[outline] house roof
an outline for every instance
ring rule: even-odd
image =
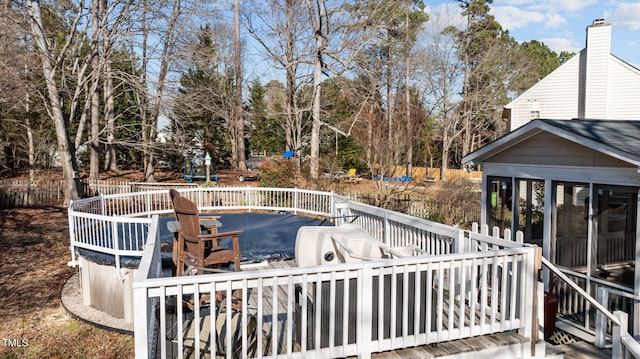
[[[640,121],[624,120],[606,120],[584,119],[561,120],[549,119],[536,119],[500,138],[469,154],[462,159],[463,164],[477,165],[496,155],[541,132],[547,132],[621,160],[640,167]]]

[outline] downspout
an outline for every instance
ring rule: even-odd
[[[555,190],[553,188],[553,181],[547,179],[545,182],[544,207],[543,234],[543,241],[542,256],[547,259],[550,258],[553,221],[553,211],[555,210],[556,206]],[[548,290],[550,276],[548,268],[543,268],[542,279],[546,290]]]
[[[638,191],[636,206],[636,236],[635,251],[636,255],[635,260],[634,293],[636,297],[640,297],[640,224],[640,188]],[[633,321],[633,327],[629,328],[631,332],[631,334],[635,336],[640,335],[640,319]],[[640,313],[640,301],[636,300],[633,305],[633,312],[635,313]],[[636,319],[639,316],[636,314]],[[640,174],[640,167],[638,171]]]

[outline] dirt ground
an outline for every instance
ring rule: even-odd
[[[65,209],[60,207],[36,208],[4,210],[0,212],[0,316],[0,358],[132,358],[134,354],[133,337],[105,331],[72,319],[60,305],[60,293],[66,280],[76,272],[66,264],[70,259],[67,215]]]

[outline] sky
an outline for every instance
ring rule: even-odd
[[[503,28],[509,30],[510,35],[520,42],[535,40],[541,41],[551,49],[558,53],[564,50],[572,52],[577,52],[584,48],[586,43],[586,27],[592,24],[594,19],[604,19],[605,23],[612,24],[612,37],[611,50],[612,54],[633,65],[640,68],[640,0],[493,0],[490,11]],[[424,0],[428,7],[458,6],[455,0]]]

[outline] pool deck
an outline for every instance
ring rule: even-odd
[[[390,358],[432,358],[450,356],[470,358],[476,355],[489,356],[506,348],[511,345],[531,345],[526,339],[514,332],[506,332],[446,342],[372,354],[373,358],[381,359]],[[99,310],[83,304],[81,284],[81,272],[79,271],[66,282],[61,294],[61,304],[73,318],[96,326],[100,328],[133,336],[134,328],[133,323],[129,323],[122,319],[115,318]],[[588,343],[579,341],[579,342],[555,346],[547,343],[547,351],[544,356],[548,358],[611,358],[611,351],[597,348]],[[254,270],[291,267],[296,265],[295,260],[281,260],[244,265],[242,270]],[[261,237],[256,234],[264,235],[263,227],[255,225],[255,218],[250,218],[254,221],[249,227],[248,233],[252,237]],[[281,303],[275,308],[269,309],[271,313],[262,313],[265,318],[270,317],[274,309],[279,313],[287,313],[286,307],[280,308]],[[250,295],[248,302],[248,307],[256,307],[256,299],[254,295]],[[166,237],[164,241],[169,243],[171,234],[164,231],[166,227],[164,223],[161,227],[163,231],[162,235]],[[278,333],[285,333],[285,322],[278,321]],[[264,321],[262,330],[266,332],[270,331],[271,321]],[[226,221],[231,226],[249,226],[246,222],[235,223],[234,221]],[[174,344],[169,355],[174,358],[177,349]],[[285,343],[278,343],[279,350],[286,352]],[[275,217],[279,221],[288,221],[288,216]],[[171,275],[169,269],[165,268],[165,275]],[[163,252],[170,253],[170,248],[163,248]],[[271,226],[277,228],[286,228],[290,226]],[[279,297],[286,297],[287,293],[282,293]],[[309,225],[313,223],[303,223]]]
[[[480,351],[490,351],[510,344],[525,343],[523,338],[516,333],[500,333],[492,335],[483,336],[423,346],[373,354],[372,358],[381,359],[394,358],[436,358],[455,354],[476,353]],[[75,273],[66,283],[61,293],[61,303],[70,316],[78,320],[94,325],[99,328],[129,335],[133,335],[133,324],[111,316],[93,308],[83,305],[80,284],[80,273]],[[583,358],[590,359],[611,358],[611,350],[598,348],[588,343],[581,341],[573,343],[558,345],[547,344],[546,358],[559,358],[574,359]],[[294,261],[279,261],[268,264],[269,268],[279,268],[294,265]],[[246,270],[255,270],[265,268],[257,265],[252,265]]]

